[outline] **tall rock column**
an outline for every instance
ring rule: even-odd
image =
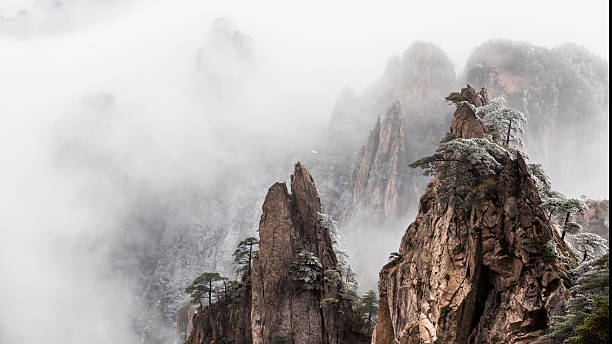
[[[355,343],[363,342],[363,338],[359,339],[350,329],[350,305],[339,297],[340,286],[329,282],[323,278],[325,270],[337,270],[337,263],[328,229],[320,225],[321,204],[312,177],[301,163],[297,163],[291,179],[291,195],[284,183],[275,183],[269,190],[263,205],[263,211],[259,227],[259,253],[254,262],[252,274],[252,335],[254,344],[270,344],[283,343],[306,344]],[[296,268],[303,259],[309,259],[313,273],[313,278],[309,283],[296,278]]]
[[[544,254],[544,250],[552,244],[561,255],[572,255],[551,225],[548,218],[540,206],[541,202],[534,182],[520,153],[509,154],[499,157],[500,170],[494,175],[479,177],[470,184],[468,198],[478,201],[461,204],[452,204],[441,199],[439,189],[447,187],[436,175],[430,183],[420,201],[417,217],[405,232],[400,245],[399,256],[384,266],[380,273],[379,286],[380,304],[379,315],[372,344],[388,344],[447,343],[452,344],[479,343],[536,343],[539,336],[543,334],[552,313],[560,308],[568,295],[566,267],[559,259]],[[462,105],[456,111],[451,130],[456,137],[466,138],[483,137],[486,132],[470,106]],[[473,106],[484,104],[469,100]]]

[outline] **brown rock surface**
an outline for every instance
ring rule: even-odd
[[[258,257],[254,261],[252,276],[253,285],[252,308],[252,335],[254,344],[285,343],[305,344],[358,343],[365,340],[350,330],[350,303],[339,298],[339,286],[329,283],[321,278],[314,283],[320,287],[310,290],[305,287],[302,281],[294,280],[290,265],[295,262],[301,251],[306,250],[314,254],[322,265],[322,272],[328,269],[337,269],[337,260],[333,250],[329,230],[319,225],[320,201],[312,177],[301,163],[297,163],[291,179],[291,195],[284,183],[276,183],[269,190],[263,205],[263,211],[259,227],[260,240]],[[338,303],[323,307],[320,302],[326,299],[336,299]]]
[[[488,95],[486,89],[483,88],[480,92],[478,92],[468,84],[467,87],[461,89],[461,94],[468,99],[468,104],[463,104],[458,107],[453,117],[451,124],[451,133],[460,138],[484,138],[486,135],[486,130],[483,123],[475,114],[474,108],[488,104]]]
[[[541,242],[555,241],[559,252],[567,256],[571,253],[553,229],[546,216],[539,206],[541,202],[534,183],[527,170],[525,162],[519,154],[515,159],[509,155],[499,162],[504,166],[498,174],[474,181],[470,193],[478,196],[479,202],[468,205],[449,205],[440,201],[437,191],[442,186],[436,176],[429,184],[420,202],[418,215],[403,236],[399,250],[400,258],[390,261],[380,272],[379,288],[380,300],[379,316],[372,344],[450,343],[535,343],[546,327],[550,313],[560,308],[569,294],[565,286],[565,267],[558,261],[545,261],[541,255],[527,252],[522,241],[535,238]],[[459,130],[461,137],[470,138],[474,131]],[[465,109],[459,107],[455,115],[466,117]],[[466,123],[465,118],[454,118],[453,123]],[[464,124],[455,128],[467,128]]]
[[[487,90],[483,87],[479,92],[468,84],[466,87],[461,89],[461,95],[467,98],[469,103],[477,107],[485,105],[489,103],[489,99]]]
[[[407,151],[406,130],[406,119],[401,116],[401,108],[399,102],[394,102],[383,119],[378,119],[375,127],[371,132],[367,142],[360,153],[358,163],[348,183],[351,198],[341,214],[341,223],[346,223],[355,212],[364,211],[368,217],[360,220],[379,225],[395,220],[407,213],[409,209],[416,209],[418,201],[418,195],[415,190],[421,191],[412,187],[411,182],[416,174],[408,168],[410,158]]]
[[[250,318],[251,308],[251,295],[250,288],[246,287],[244,292],[240,297],[232,298],[228,300],[222,299],[194,315],[192,319],[192,328],[189,336],[186,342],[188,344],[248,344],[252,343],[251,336]]]
[[[455,135],[455,137],[466,138],[484,138],[486,135],[486,130],[483,123],[476,115],[474,109],[467,104],[462,104],[457,109],[451,123],[451,133]]]
[[[259,254],[254,258],[250,284],[247,284],[247,291],[238,299],[226,300],[222,299],[193,316],[193,328],[187,342],[189,344],[215,344],[219,343],[244,344],[278,344],[282,343],[303,344],[322,344],[365,343],[370,341],[365,335],[352,331],[351,322],[353,311],[350,301],[340,298],[340,292],[344,285],[324,279],[324,270],[338,270],[338,264],[333,248],[329,230],[320,224],[321,203],[312,178],[302,163],[297,163],[291,178],[291,195],[285,183],[276,183],[270,187],[262,207],[263,211],[259,226]],[[320,276],[311,284],[316,288],[307,288],[304,282],[296,279],[292,266],[303,251],[309,251],[321,264]],[[178,327],[185,327],[182,316]]]
[[[588,208],[582,214],[578,213],[573,216],[572,221],[579,223],[583,228],[584,231],[594,233],[599,235],[609,241],[609,200],[597,200],[587,199],[585,202]]]
[[[186,301],[180,308],[177,314],[176,325],[177,325],[176,330],[177,337],[181,339],[181,340],[185,339],[188,334],[190,334],[193,329],[193,324],[192,322],[195,311],[194,307],[190,301]]]

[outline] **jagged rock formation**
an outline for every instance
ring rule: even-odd
[[[565,286],[567,278],[562,262],[546,260],[541,254],[528,253],[525,240],[535,240],[540,243],[554,241],[562,255],[571,254],[551,225],[539,205],[541,201],[534,182],[521,155],[514,157],[509,154],[499,162],[503,167],[498,174],[476,180],[471,187],[470,196],[477,196],[478,202],[460,205],[448,204],[440,200],[438,189],[444,187],[436,176],[428,185],[420,201],[418,215],[403,236],[399,251],[400,257],[389,262],[380,272],[379,289],[380,297],[378,319],[372,340],[372,344],[413,343],[534,343],[547,326],[548,316],[562,306],[569,293]],[[480,120],[475,116],[467,116],[468,111],[475,112],[468,106],[460,106],[453,121],[454,134],[470,139],[470,131],[456,129],[478,127]]]
[[[468,84],[485,86],[493,97],[502,96],[510,106],[524,113],[527,118],[529,130],[525,141],[530,160],[542,163],[550,173],[550,177],[556,185],[560,185],[564,193],[577,195],[583,193],[601,195],[602,188],[607,190],[607,176],[605,185],[601,185],[602,176],[608,168],[609,116],[609,75],[608,62],[577,45],[567,44],[551,49],[539,47],[527,43],[505,40],[491,40],[477,47],[467,61],[465,79]],[[580,185],[574,182],[578,178],[583,181]]]
[[[393,126],[403,122],[405,127],[402,140],[411,148],[403,151],[419,155],[432,149],[447,126],[450,113],[449,107],[437,100],[449,94],[454,86],[456,79],[454,68],[450,60],[441,49],[431,43],[415,42],[400,57],[394,56],[388,62],[383,75],[361,94],[357,95],[350,89],[344,89],[338,97],[330,120],[328,136],[323,139],[315,154],[309,156],[306,160],[319,184],[319,191],[326,201],[323,205],[324,212],[338,218],[344,213],[346,219],[346,208],[353,208],[355,186],[351,184],[351,178],[361,169],[369,169],[363,164],[364,152],[358,151],[373,135],[388,135],[384,133],[377,134],[371,132],[379,116],[387,113],[394,102],[401,103],[402,121],[394,121]],[[385,124],[384,118],[382,126],[394,130],[389,123]],[[415,185],[422,185],[423,180],[419,180]],[[393,164],[390,160],[384,164]],[[387,178],[389,174],[380,176]],[[377,159],[383,164],[382,158]],[[415,173],[416,179],[421,178]]]
[[[462,104],[456,110],[451,123],[450,132],[456,136],[454,137],[473,138],[484,138],[486,135],[486,130],[483,123],[479,120],[471,107],[467,104]],[[468,103],[476,107],[485,105],[489,103],[487,92],[484,88],[479,92],[477,91],[469,85],[466,87],[461,89],[461,95],[468,99]]]
[[[252,274],[253,283],[252,312],[253,344],[286,343],[356,343],[361,341],[351,330],[350,323],[351,308],[349,303],[341,298],[339,293],[341,286],[327,281],[320,275],[312,288],[306,286],[304,281],[296,280],[291,267],[305,251],[314,255],[320,264],[320,273],[327,270],[338,270],[338,264],[332,245],[328,229],[320,225],[319,214],[321,210],[320,202],[313,179],[303,165],[298,163],[291,178],[291,195],[284,183],[276,183],[269,190],[263,205],[263,211],[259,228],[260,241],[259,246],[259,255],[255,259]],[[326,306],[324,300],[334,300]]]
[[[391,105],[382,121],[379,117],[374,128],[371,132],[366,144],[358,155],[359,159],[348,184],[347,196],[352,198],[343,210],[340,219],[341,224],[348,222],[355,213],[365,215],[360,219],[352,219],[362,223],[366,222],[371,224],[380,225],[399,218],[410,210],[416,208],[418,195],[423,190],[416,185],[415,180],[419,180],[419,174],[407,167],[414,155],[410,150],[406,134],[406,120],[401,114],[401,107],[398,101]]]
[[[391,105],[383,119],[378,118],[375,127],[371,132],[367,142],[358,155],[358,161],[349,180],[345,196],[350,198],[341,211],[340,223],[345,224],[352,220],[362,224],[383,225],[401,219],[412,210],[417,208],[419,196],[423,191],[425,180],[418,171],[409,168],[408,164],[418,158],[415,148],[407,129],[410,125],[402,114],[402,108],[399,102],[395,101]],[[484,126],[467,103],[459,107],[451,123],[451,132],[458,137],[472,137],[485,138]],[[478,106],[488,104],[489,100],[486,88],[478,91],[469,85],[461,90],[461,95],[467,98],[471,104]]]
[[[351,301],[340,296],[345,286],[342,282],[326,278],[328,272],[338,272],[339,268],[328,228],[321,225],[321,205],[313,179],[302,163],[297,163],[291,178],[291,194],[284,183],[276,183],[270,187],[262,207],[263,211],[259,226],[259,252],[254,259],[250,283],[246,283],[246,291],[238,298],[228,300],[222,299],[192,317],[192,326],[187,344],[227,343],[236,344],[269,344],[286,343],[305,344],[368,343],[368,338],[363,334],[353,331],[351,323],[353,312]],[[296,277],[296,267],[306,252],[319,266],[312,280],[307,282]]]

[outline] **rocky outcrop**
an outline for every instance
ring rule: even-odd
[[[455,137],[470,138],[484,138],[486,135],[486,130],[484,125],[480,119],[476,115],[474,108],[488,104],[488,97],[486,89],[483,88],[480,92],[478,92],[468,84],[467,87],[461,89],[461,95],[468,99],[468,104],[463,104],[459,105],[452,119],[450,131]]]
[[[321,205],[313,179],[302,163],[297,163],[291,178],[291,194],[284,183],[276,183],[270,187],[263,204],[259,228],[259,250],[254,259],[250,279],[243,279],[244,290],[240,295],[227,299],[223,298],[193,315],[188,344],[215,344],[220,343],[243,344],[318,344],[367,343],[370,339],[366,335],[353,330],[351,321],[354,314],[352,301],[341,296],[345,287],[340,271],[328,228],[322,225]],[[190,327],[184,318],[185,311],[180,313],[178,328]]]
[[[227,298],[222,298],[211,305],[196,313],[192,318],[192,326],[189,332],[190,334],[185,344],[248,344],[252,343],[251,334],[251,287],[247,284],[241,294]]]
[[[474,179],[468,195],[479,202],[456,205],[442,202],[438,190],[445,187],[436,176],[428,185],[420,200],[418,216],[403,235],[398,257],[384,266],[380,273],[379,286],[380,297],[378,318],[372,344],[413,343],[535,343],[546,327],[551,313],[559,310],[569,293],[565,285],[566,279],[565,266],[559,261],[527,247],[528,243],[536,243],[538,250],[554,242],[560,255],[572,255],[552,227],[546,215],[539,206],[541,202],[535,185],[520,154],[514,156],[509,154],[497,161],[503,166],[496,175]],[[464,116],[471,107],[458,108],[455,116]],[[465,127],[465,119],[455,118],[456,126]],[[461,137],[471,138],[471,131],[460,130]]]
[[[423,189],[415,186],[414,181],[420,179],[419,174],[408,168],[412,155],[407,138],[406,120],[403,116],[399,102],[394,102],[391,106],[382,120],[378,118],[375,127],[371,132],[367,142],[359,154],[359,159],[348,184],[349,201],[343,210],[340,219],[341,224],[346,223],[352,219],[364,224],[382,225],[399,218],[417,206],[418,196]],[[365,215],[357,219],[353,218],[354,213]]]
[[[259,227],[259,253],[254,262],[252,274],[253,285],[252,308],[252,335],[254,344],[289,343],[311,344],[352,343],[364,342],[364,338],[351,331],[350,323],[351,307],[349,302],[340,297],[341,285],[323,278],[325,271],[338,270],[338,264],[332,245],[328,229],[320,225],[321,204],[312,177],[301,163],[297,163],[291,179],[291,195],[284,183],[276,183],[269,190],[263,205],[263,211]],[[313,278],[309,280],[298,278],[299,269],[306,272]],[[305,259],[309,260],[311,264],[307,266]]]

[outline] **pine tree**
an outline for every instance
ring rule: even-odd
[[[376,321],[378,305],[378,297],[373,290],[368,290],[361,298],[361,307],[366,324],[368,333],[370,334],[373,329],[372,324]]]
[[[607,244],[608,244],[607,240],[594,233],[581,232],[577,234],[567,236],[566,241],[570,247],[582,256],[582,261],[599,258],[600,257],[607,253],[608,249]]]
[[[552,317],[552,322],[547,334],[540,338],[547,343],[555,343],[576,344],[587,343],[591,344],[600,343],[608,343],[608,314],[603,311],[602,307],[608,308],[609,286],[609,253],[599,258],[583,264],[570,272],[573,282],[572,292],[574,296],[568,300],[562,313]]]
[[[295,261],[291,263],[290,268],[291,276],[293,280],[302,282],[305,289],[310,290],[319,290],[322,286],[321,280],[322,270],[322,266],[318,257],[313,253],[305,249],[303,249],[297,256]]]
[[[468,101],[468,99],[460,93],[458,92],[452,92],[448,95],[450,96],[445,97],[445,100],[454,104],[465,101]]]
[[[494,141],[499,142],[509,149],[512,145],[522,147],[523,143],[521,136],[524,134],[527,121],[522,113],[514,109],[504,107],[499,110],[489,112],[482,117],[483,122],[487,128],[487,131],[491,134]]]
[[[536,186],[541,198],[547,198],[552,197],[552,185],[550,179],[541,164],[529,164],[528,169],[530,173],[534,178],[536,182]]]
[[[202,299],[207,297],[209,307],[212,303],[212,294],[216,292],[215,287],[215,283],[224,279],[219,273],[213,272],[206,272],[196,278],[185,290],[186,293],[190,295],[194,303],[198,305],[201,310],[203,308]]]
[[[502,168],[500,161],[509,156],[509,152],[501,146],[487,139],[475,138],[468,139],[460,138],[454,138],[452,134],[447,134],[441,141],[433,155],[424,157],[408,165],[413,168],[421,167],[424,171],[424,175],[432,175],[436,172],[440,182],[438,192],[441,201],[455,204],[474,203],[475,200],[467,199],[472,184],[477,178],[496,174]]]
[[[558,193],[556,195],[545,199],[542,204],[542,208],[548,211],[550,216],[555,215],[560,215],[564,216],[564,221],[562,225],[562,239],[565,240],[566,234],[577,234],[581,232],[581,227],[579,224],[570,221],[571,215],[588,209],[584,201],[577,199],[569,199]]]
[[[257,251],[253,248],[259,244],[258,238],[250,237],[243,240],[238,244],[237,249],[233,252],[234,259],[234,263],[237,267],[236,272],[241,279],[245,277],[248,279],[250,279],[253,258]]]

